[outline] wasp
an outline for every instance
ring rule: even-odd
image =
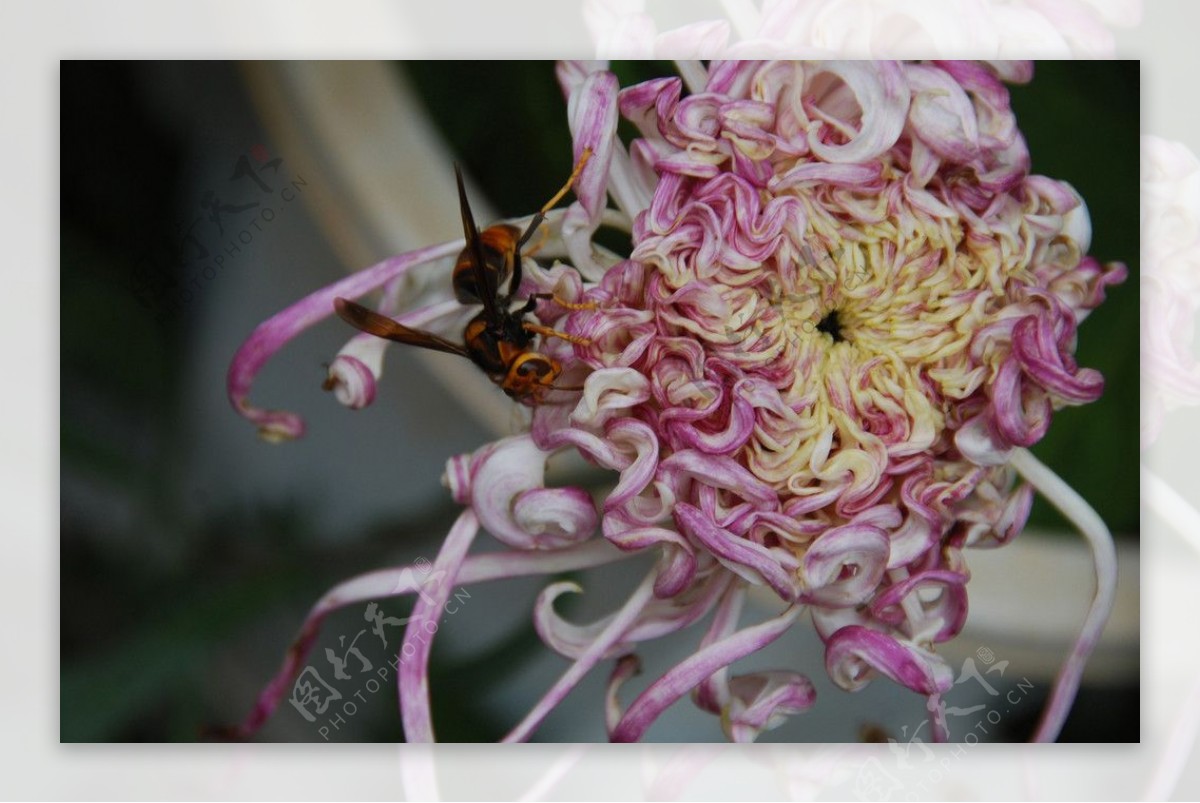
[[[512,308],[522,279],[522,250],[543,222],[548,211],[568,192],[592,153],[586,149],[566,183],[534,217],[524,231],[508,224],[495,224],[479,232],[469,205],[461,172],[456,164],[455,171],[466,245],[457,258],[451,281],[456,299],[464,305],[482,304],[483,310],[466,324],[461,345],[431,333],[406,326],[345,298],[335,298],[335,309],[341,318],[359,330],[389,340],[461,356],[471,360],[512,399],[527,404],[539,404],[549,390],[578,390],[582,388],[554,385],[563,368],[558,361],[535,350],[532,343],[537,336],[561,338],[575,344],[588,345],[587,340],[526,320],[540,299],[550,299],[567,309],[592,309],[595,305],[570,303],[550,294],[533,294],[520,307]],[[499,292],[507,280],[507,292]]]

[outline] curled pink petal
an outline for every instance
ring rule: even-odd
[[[357,298],[397,278],[418,265],[455,255],[463,246],[462,240],[420,249],[388,259],[312,293],[300,301],[259,325],[236,353],[227,375],[227,391],[231,404],[238,413],[258,426],[261,435],[267,440],[276,441],[301,437],[305,428],[299,415],[285,411],[268,411],[250,404],[248,397],[254,378],[269,359],[288,342],[308,328],[334,314],[333,302],[336,297]]]
[[[651,597],[654,574],[647,576],[618,612],[608,619],[603,630],[596,635],[592,642],[527,715],[505,738],[504,742],[520,742],[528,739],[548,714],[575,686],[623,637],[626,631],[639,616]]]
[[[635,526],[623,521],[619,513],[611,513],[603,518],[602,527],[607,540],[623,550],[640,551],[659,546],[663,549],[662,563],[654,587],[655,596],[661,598],[673,596],[690,586],[695,576],[697,563],[694,549],[688,540],[675,530],[654,526]]]
[[[572,187],[577,199],[568,209],[562,224],[562,235],[575,266],[586,276],[599,277],[607,266],[600,266],[592,252],[591,237],[598,226],[607,199],[608,177],[613,158],[617,117],[617,79],[609,72],[600,71],[591,73],[570,92],[568,115],[577,163],[586,148],[592,153]]]
[[[778,499],[772,489],[748,471],[727,457],[704,455],[693,450],[677,452],[660,463],[661,474],[666,481],[677,485],[688,479],[694,479],[712,487],[735,491],[760,506],[769,508],[778,504]]]
[[[772,182],[771,189],[777,191],[809,186],[828,185],[852,188],[865,192],[879,189],[881,185],[881,170],[878,165],[860,164],[831,164],[816,162],[810,162],[798,165]]]
[[[333,391],[338,402],[352,409],[361,409],[373,403],[376,393],[376,381],[381,371],[382,355],[383,349],[381,345],[372,347],[373,354],[367,355],[370,363],[349,354],[339,354],[330,365],[324,388]],[[382,344],[386,342],[376,339],[377,343]]]
[[[854,524],[831,529],[818,538],[808,549],[802,566],[804,582],[803,598],[823,605],[845,607],[860,604],[873,594],[881,579],[888,564],[889,542],[884,532],[876,527]]]
[[[916,692],[927,695],[945,692],[953,685],[953,671],[939,656],[914,645],[904,643],[888,635],[857,625],[849,625],[833,633],[826,643],[826,668],[831,678],[839,686],[848,691],[857,691],[869,683],[871,670],[876,671]]]
[[[339,352],[329,367],[323,389],[332,390],[338,402],[352,409],[361,409],[373,403],[376,392],[376,385],[383,373],[383,356],[391,341],[365,334],[358,334],[351,338]],[[433,304],[404,315],[397,316],[396,320],[407,326],[421,328],[438,319],[461,310],[461,306],[455,299],[438,304]]]
[[[653,479],[658,468],[659,442],[654,436],[653,430],[647,425],[634,419],[621,419],[611,422],[606,428],[606,435],[611,442],[632,449],[636,455],[626,468],[622,470],[619,482],[609,495],[603,507],[608,510],[621,506],[643,491]]]
[[[781,636],[803,609],[793,606],[788,608],[778,617],[739,631],[701,650],[669,671],[634,700],[610,735],[613,742],[638,741],[662,712],[705,678],[740,659],[761,649]]]
[[[913,92],[912,104],[909,113],[909,121],[914,133],[937,154],[960,163],[966,163],[979,154],[979,137],[974,108],[966,92],[950,75],[934,67],[923,65],[907,65],[904,69],[906,78]]]
[[[568,658],[577,659],[584,655],[608,623],[611,617],[583,626],[571,624],[558,615],[554,610],[554,602],[564,593],[583,593],[582,587],[573,582],[565,581],[548,585],[539,595],[534,608],[534,626],[544,643],[556,652]],[[619,643],[610,647],[609,653],[623,649]]]
[[[855,136],[845,145],[832,145],[824,143],[820,135],[822,123],[810,138],[810,145],[815,155],[828,162],[849,163],[860,163],[876,158],[895,144],[903,128],[910,99],[910,90],[898,65],[890,62],[831,62],[823,67],[824,71],[840,77],[850,89],[861,112],[861,125]]]
[[[603,425],[612,416],[643,403],[649,398],[649,383],[645,377],[628,367],[601,368],[590,373],[585,383],[584,392],[571,416],[572,421],[580,425],[594,428]]]
[[[681,530],[692,539],[699,542],[731,571],[757,584],[765,582],[785,600],[794,600],[798,594],[799,586],[797,578],[780,565],[779,557],[766,548],[753,542],[737,537],[719,527],[702,511],[686,503],[679,503],[675,509],[675,516]]]
[[[636,655],[630,654],[621,657],[616,663],[610,676],[606,691],[605,704],[605,715],[606,729],[610,736],[622,717],[623,713],[618,696],[621,687],[627,680],[641,673],[641,661]]]
[[[1093,401],[1099,397],[1103,389],[1103,379],[1097,371],[1076,368],[1072,359],[1064,357],[1050,323],[1045,318],[1038,319],[1030,317],[1018,322],[1013,331],[1013,346],[1015,355],[1027,372],[1036,379],[1041,386],[1065,400],[1078,403]]]
[[[546,454],[535,445],[529,436],[515,436],[486,448],[473,458],[470,481],[470,499],[483,527],[496,538],[512,547],[522,549],[555,549],[589,538],[598,525],[598,517],[591,496],[579,488],[547,489],[543,487]],[[461,483],[462,475],[460,460],[447,468],[448,481]]]
[[[777,728],[785,722],[787,717],[805,712],[814,704],[816,697],[815,689],[808,678],[795,672],[771,671],[735,677],[729,684],[731,700],[725,720],[727,733],[732,741],[739,743],[754,742],[763,731]]]

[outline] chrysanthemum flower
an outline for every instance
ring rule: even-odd
[[[604,713],[612,740],[638,740],[666,708],[685,695],[719,717],[729,737],[742,742],[815,704],[812,683],[793,669],[733,676],[728,668],[810,617],[825,644],[825,669],[840,687],[855,691],[879,674],[926,697],[937,735],[946,737],[938,700],[954,678],[936,649],[959,632],[967,617],[968,549],[1007,545],[1024,526],[1036,485],[1085,531],[1097,556],[1098,592],[1079,642],[1066,663],[1037,736],[1056,737],[1111,601],[1112,553],[1102,521],[1025,450],[1044,435],[1056,409],[1097,399],[1103,378],[1073,360],[1077,326],[1126,271],[1087,256],[1091,226],[1082,200],[1064,183],[1029,173],[1029,159],[1002,80],[1028,80],[1030,65],[732,62],[658,79],[620,90],[615,77],[598,66],[561,65],[576,158],[591,149],[570,209],[552,215],[548,251],[568,260],[529,273],[525,292],[546,292],[593,308],[540,304],[539,319],[583,341],[547,340],[539,346],[583,392],[534,407],[528,431],[451,460],[444,479],[463,512],[424,582],[408,568],[376,572],[335,588],[316,606],[295,648],[243,730],[253,731],[288,690],[321,621],[334,608],[391,594],[420,592],[402,651],[399,699],[408,740],[431,740],[425,633],[454,584],[583,568],[650,551],[660,559],[619,610],[584,627],[560,619],[553,602],[579,586],[552,582],[539,597],[532,618],[545,643],[573,663],[508,738],[525,739],[588,671],[615,658]],[[233,404],[274,437],[300,434],[296,416],[252,408],[245,399],[253,373],[284,341],[331,312],[333,299],[385,286],[384,312],[398,312],[397,279],[415,264],[453,257],[457,242],[396,258],[320,291],[259,327],[230,369]],[[332,365],[329,384],[350,407],[371,403],[386,341],[356,336]],[[642,643],[704,622],[695,653],[624,703],[621,686],[634,672]],[[545,488],[544,461],[560,450],[573,450],[614,475],[614,487],[598,506],[582,488]],[[621,259],[592,242],[605,221],[632,226],[632,253]],[[460,319],[456,306],[440,300],[396,318],[410,326]],[[754,625],[742,622],[747,593],[756,588],[775,600],[775,613]],[[510,548],[508,553],[471,556],[468,550],[480,526]],[[615,137],[618,112],[641,132],[628,149]]]

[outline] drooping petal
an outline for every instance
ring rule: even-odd
[[[634,700],[610,735],[613,742],[638,741],[662,712],[708,676],[740,659],[761,649],[779,638],[790,626],[802,609],[792,606],[775,618],[751,627],[746,628],[701,650],[669,671]]]
[[[918,693],[929,695],[947,691],[953,684],[953,671],[939,656],[914,645],[902,642],[886,634],[857,625],[849,625],[838,630],[828,639],[826,647],[826,668],[831,678],[840,687],[848,691],[858,691],[870,682],[870,671],[874,670]]]
[[[236,353],[227,375],[227,394],[234,409],[257,426],[264,440],[277,441],[300,437],[304,430],[303,419],[296,414],[281,410],[265,410],[251,404],[248,399],[253,380],[268,360],[287,343],[308,328],[334,314],[333,300],[339,297],[358,298],[422,264],[452,256],[464,247],[461,240],[419,249],[384,261],[318,290],[259,325]]]
[[[346,581],[327,592],[313,607],[286,653],[282,666],[262,691],[246,720],[226,734],[232,738],[247,740],[261,728],[290,690],[314,644],[326,617],[334,611],[348,606],[417,592],[429,569],[429,563],[373,571]],[[550,575],[589,568],[624,559],[626,555],[602,540],[593,540],[557,551],[492,553],[467,557],[459,569],[456,582],[465,585],[495,580],[535,575]]]
[[[329,367],[323,388],[333,392],[338,402],[352,409],[361,409],[373,403],[376,392],[376,384],[383,374],[383,356],[391,341],[365,334],[358,334],[351,338],[339,352]],[[452,300],[438,304],[434,304],[395,318],[399,323],[415,328],[421,328],[438,319],[461,310],[461,304]]]
[[[771,671],[735,677],[729,684],[731,699],[724,722],[727,734],[732,741],[739,743],[754,742],[763,731],[779,727],[790,716],[805,712],[815,703],[816,693],[811,681],[799,673],[784,671]]]
[[[568,120],[571,128],[576,163],[581,159],[585,149],[590,151],[590,157],[575,181],[574,190],[577,200],[568,209],[562,223],[562,235],[575,267],[585,276],[594,280],[599,278],[609,266],[599,263],[592,247],[592,236],[598,226],[607,201],[609,176],[616,146],[617,98],[618,83],[614,75],[604,70],[591,73],[571,91],[568,106]]]
[[[653,573],[646,577],[621,608],[607,623],[583,652],[527,715],[505,738],[504,742],[519,742],[527,740],[548,714],[577,684],[621,639],[651,598],[654,577]]]
[[[406,737],[409,742],[434,742],[429,693],[428,659],[442,616],[442,611],[456,583],[467,552],[478,530],[479,523],[473,511],[465,510],[451,529],[442,546],[429,574],[421,583],[421,591],[408,623],[400,650],[397,674],[401,716]]]
[[[641,662],[636,655],[624,655],[617,661],[611,674],[607,687],[605,702],[605,714],[606,730],[610,736],[622,717],[623,713],[618,696],[621,686],[628,680],[641,672]]]

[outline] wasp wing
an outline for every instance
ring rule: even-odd
[[[465,240],[480,297],[489,322],[495,324],[498,319],[498,310],[495,298],[489,289],[481,238],[470,209],[460,168],[455,164],[455,171]]]
[[[406,344],[443,352],[469,357],[468,353],[464,346],[452,342],[432,333],[407,327],[390,318],[344,298],[336,298],[334,302],[335,309],[340,317],[354,327],[368,334]]]

